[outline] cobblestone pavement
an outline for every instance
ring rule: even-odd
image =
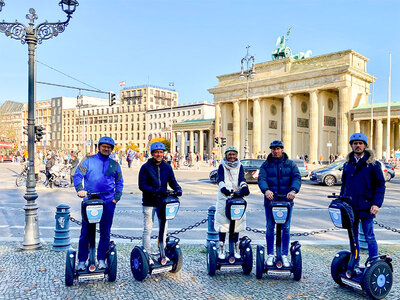
[[[64,274],[65,252],[51,252],[51,245],[45,245],[42,250],[24,252],[18,251],[18,243],[0,243],[0,299],[320,299],[368,299],[362,294],[356,292],[349,288],[339,288],[330,277],[330,264],[334,254],[343,248],[338,246],[302,246],[303,262],[303,277],[300,282],[296,282],[291,279],[268,278],[264,276],[262,280],[257,280],[253,271],[251,275],[245,276],[241,272],[227,271],[218,271],[215,277],[208,276],[206,269],[206,257],[203,245],[183,245],[184,264],[182,270],[176,274],[169,273],[156,275],[149,277],[143,282],[136,282],[131,273],[129,263],[130,252],[135,244],[131,243],[118,244],[118,273],[117,280],[111,283],[106,280],[100,280],[75,284],[71,287],[64,287]],[[400,299],[400,285],[396,271],[400,270],[400,246],[381,246],[380,251],[392,255],[394,262],[394,276],[395,280],[390,294],[387,299]]]

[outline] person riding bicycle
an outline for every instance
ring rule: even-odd
[[[150,261],[150,265],[154,263],[150,255],[151,253],[151,233],[155,215],[167,190],[167,184],[176,192],[177,196],[182,196],[182,190],[175,178],[171,165],[165,162],[163,158],[166,148],[164,144],[160,142],[155,142],[150,145],[150,150],[152,157],[140,168],[138,180],[139,189],[142,191],[142,201],[144,222],[144,226],[142,243],[149,255]],[[167,231],[167,225],[166,223],[165,234]]]
[[[100,238],[97,251],[98,269],[106,269],[107,265],[105,261],[106,253],[109,248],[110,242],[110,234],[116,203],[121,199],[123,187],[123,179],[120,165],[109,157],[115,145],[114,140],[110,137],[104,136],[99,139],[98,146],[99,150],[97,154],[90,156],[86,156],[81,162],[75,172],[73,179],[75,188],[79,197],[87,197],[87,192],[95,193],[102,192],[99,196],[104,202],[104,208],[103,215],[100,222]],[[77,270],[85,270],[85,266],[89,251],[89,223],[84,219],[82,219],[82,226],[79,240],[78,261]],[[84,186],[82,183],[84,180]]]
[[[380,162],[376,161],[373,150],[367,149],[368,144],[368,140],[366,135],[362,133],[354,133],[350,138],[349,142],[352,150],[348,155],[347,160],[343,167],[342,180],[340,195],[352,197],[348,204],[353,208],[354,216],[354,222],[353,229],[357,252],[359,254],[359,241],[358,237],[359,227],[359,222],[361,222],[362,227],[368,247],[369,256],[370,258],[378,255],[378,247],[374,233],[373,226],[373,221],[381,206],[384,200],[385,188],[385,181],[381,167]],[[360,258],[357,254],[356,261],[356,266]]]
[[[225,251],[224,246],[227,232],[229,232],[229,226],[230,222],[226,216],[225,210],[226,202],[232,191],[240,191],[241,196],[248,196],[250,193],[248,186],[245,180],[243,167],[238,158],[238,150],[233,146],[228,146],[225,150],[225,156],[222,160],[218,170],[217,182],[219,190],[217,198],[215,220],[215,229],[219,234],[219,238],[218,259],[225,259]],[[244,214],[242,218],[236,221],[234,231],[234,255],[237,259],[241,258],[238,244],[239,236],[239,232],[244,231],[246,227],[246,214]]]
[[[267,252],[268,256],[266,262],[268,266],[272,266],[275,258],[274,253],[274,237],[275,225],[271,210],[271,203],[274,198],[274,195],[286,195],[286,201],[290,201],[291,207],[288,213],[287,223],[282,224],[282,260],[284,267],[289,267],[290,265],[288,258],[288,254],[290,238],[290,225],[294,198],[299,191],[301,186],[301,176],[297,166],[293,161],[288,158],[287,154],[283,152],[284,146],[282,142],[278,140],[274,140],[270,145],[271,152],[260,168],[258,180],[258,184],[261,191],[264,195],[264,202],[266,218],[266,232]]]

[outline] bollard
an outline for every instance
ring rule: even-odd
[[[219,236],[217,231],[216,233],[214,226],[215,218],[216,207],[214,206],[210,206],[208,210],[208,222],[207,241],[207,246],[212,241],[214,241],[216,244],[219,240]]]
[[[57,208],[55,217],[56,221],[56,226],[53,246],[52,249],[54,251],[62,251],[70,249],[70,242],[69,227],[70,207],[66,204],[61,204],[57,206]]]
[[[360,250],[368,250],[368,245],[366,241],[364,233],[362,228],[361,221],[359,224],[359,246]]]

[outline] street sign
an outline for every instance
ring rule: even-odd
[[[92,141],[91,140],[87,140],[86,144],[87,146],[91,146],[92,145]]]

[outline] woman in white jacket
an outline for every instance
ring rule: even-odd
[[[240,190],[242,196],[246,196],[249,195],[249,190],[244,177],[244,170],[238,158],[238,152],[235,146],[228,146],[225,151],[225,155],[221,162],[218,171],[217,181],[219,189],[217,199],[215,221],[215,229],[219,234],[219,240],[218,259],[225,259],[225,252],[224,245],[226,237],[226,233],[229,232],[229,226],[230,222],[225,213],[226,202],[232,191],[236,191]],[[234,249],[234,255],[238,260],[240,257],[240,253],[238,245],[239,232],[245,230],[246,226],[246,213],[241,219],[236,221],[234,232],[235,232],[234,239],[235,246]]]

